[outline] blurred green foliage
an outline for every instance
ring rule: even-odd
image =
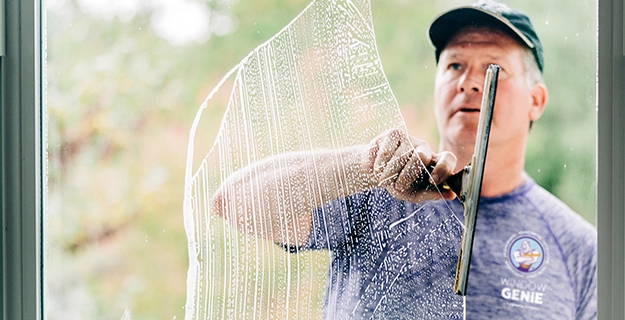
[[[234,17],[237,27],[233,32],[222,36],[213,35],[205,42],[174,47],[154,32],[151,23],[155,8],[143,2],[134,15],[102,17],[83,12],[85,1],[57,1],[47,12],[47,50],[46,65],[47,93],[48,187],[45,223],[45,306],[48,319],[119,319],[126,313],[133,319],[183,319],[186,292],[187,244],[182,218],[183,180],[189,130],[198,107],[224,74],[251,51],[289,23],[309,2],[302,0],[279,0],[199,1],[214,10]],[[571,3],[565,0],[515,0],[507,3],[530,14],[545,47],[545,77],[550,93],[548,106],[543,116],[533,127],[527,151],[526,171],[539,183],[562,199],[591,222],[596,223],[596,2],[587,0]],[[426,34],[427,25],[441,10],[469,2],[448,0],[372,0],[372,15],[379,51],[385,71],[411,133],[426,140],[435,148],[437,133],[432,110],[433,75],[436,65]],[[210,123],[203,139],[206,144],[212,144],[226,106],[217,104],[206,110]],[[310,264],[310,259],[326,261],[323,255],[292,258],[291,263]],[[324,268],[320,267],[315,281],[325,282]]]

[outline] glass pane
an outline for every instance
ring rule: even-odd
[[[400,127],[435,148],[439,145],[433,98],[436,61],[425,31],[438,13],[467,1],[316,1],[311,5],[308,1],[194,0],[156,1],[48,0],[47,5],[47,43],[48,183],[45,222],[45,312],[47,319],[67,319],[298,318],[320,318],[331,299],[328,288],[342,273],[329,278],[333,256],[326,250],[309,250],[292,254],[270,241],[235,230],[226,213],[223,219],[208,209],[210,197],[234,171],[273,155],[320,148],[333,150],[368,142],[386,129]],[[557,196],[594,225],[596,218],[595,144],[596,118],[596,1],[583,0],[572,7],[568,1],[508,1],[510,6],[528,13],[545,48],[545,81],[549,89],[549,101],[542,118],[532,125],[526,152],[525,170],[536,182]],[[421,219],[409,226],[401,223],[405,217],[379,221],[394,232],[430,228],[435,236],[406,240],[404,246],[416,254],[408,258],[401,249],[377,260],[380,270],[370,267],[371,277],[405,273],[406,268],[421,268],[421,258],[438,259],[443,272],[454,269],[461,229],[462,209],[457,203],[441,211],[422,205],[409,210]],[[452,294],[453,275],[423,269],[420,277],[399,280],[413,284],[411,297],[438,297],[427,302],[415,298],[412,313],[461,316],[466,300]],[[375,315],[393,309],[395,301],[377,296],[382,288],[364,289],[354,305]],[[311,177],[283,182],[297,184],[310,180],[319,183],[319,192],[305,195],[320,206],[331,181]],[[334,72],[349,78],[351,82],[320,88]],[[376,283],[402,297],[392,279]],[[274,230],[256,220],[247,226],[255,230]],[[363,222],[357,220],[337,224],[348,229]],[[289,171],[296,163],[283,162],[275,166]],[[266,193],[261,185],[253,196],[262,198]],[[268,116],[267,104],[281,106]],[[278,199],[251,201],[271,205]],[[347,59],[335,48],[347,48]],[[416,294],[415,285],[429,292]],[[355,282],[354,273],[342,274]],[[495,298],[508,299],[501,291]],[[243,201],[228,210],[236,211]]]

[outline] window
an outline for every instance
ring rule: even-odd
[[[35,319],[43,317],[42,281],[49,275],[42,273],[43,249],[47,244],[42,242],[42,212],[47,209],[48,202],[43,191],[46,181],[41,176],[47,170],[44,166],[46,155],[43,133],[47,130],[42,107],[46,71],[43,64],[45,43],[42,37],[46,34],[42,17],[43,6],[39,2],[5,0],[6,54],[0,58],[2,110],[1,117],[1,169],[2,238],[1,261],[3,266],[1,278],[4,319]],[[599,307],[600,317],[606,319],[623,317],[624,282],[623,233],[624,188],[623,127],[625,116],[622,107],[625,101],[621,90],[625,85],[623,35],[623,1],[599,1],[599,85],[598,196],[599,260]],[[148,244],[153,239],[140,239]]]

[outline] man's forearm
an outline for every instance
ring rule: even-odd
[[[275,156],[250,165],[234,173],[224,181],[211,200],[212,210],[242,232],[293,246],[303,245],[308,238],[312,223],[312,211],[328,201],[366,190],[375,186],[373,177],[363,172],[361,164],[363,151],[366,146],[358,146],[345,149],[290,153]]]

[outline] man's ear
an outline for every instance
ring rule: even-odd
[[[546,86],[541,83],[537,83],[539,84],[535,84],[531,91],[532,97],[532,104],[529,110],[529,115],[530,121],[535,121],[540,118],[547,103],[548,98],[548,94]]]

